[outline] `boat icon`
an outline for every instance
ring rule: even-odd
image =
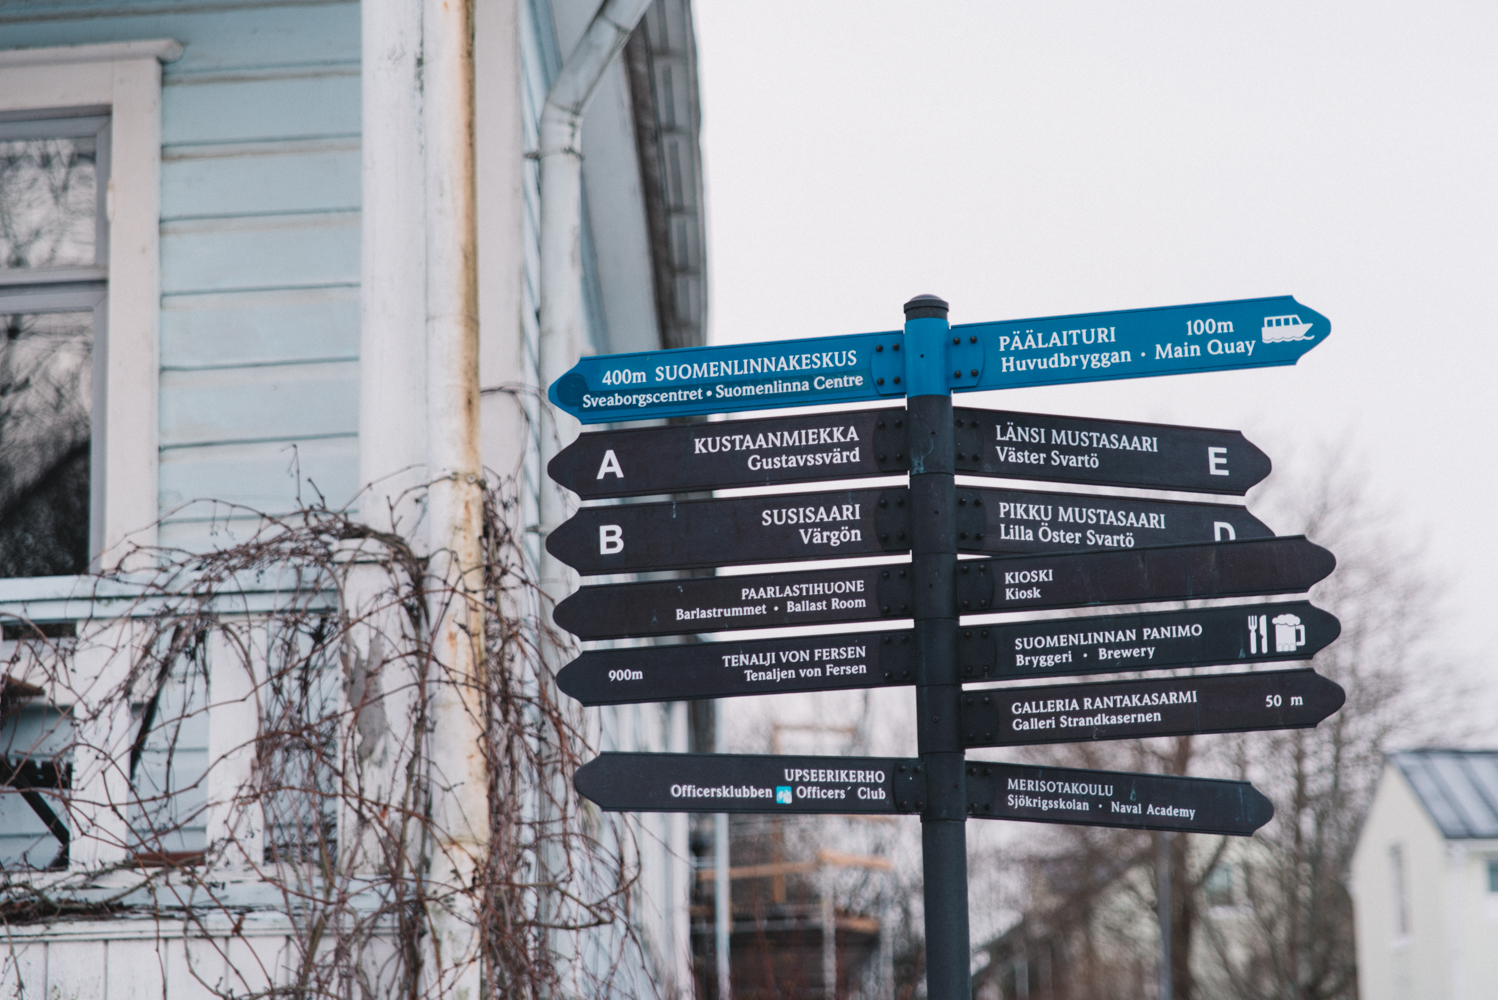
[[[1280,316],[1266,317],[1263,322],[1262,339],[1267,343],[1307,340],[1311,338],[1310,331],[1312,324],[1304,323],[1297,314]]]

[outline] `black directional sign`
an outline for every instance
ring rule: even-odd
[[[1305,602],[1286,602],[1125,615],[1076,617],[964,627],[959,634],[959,655],[964,680],[1035,678],[1198,666],[1310,659],[1338,637],[1341,625],[1334,616]]]
[[[1164,501],[1122,497],[989,489],[958,489],[957,524],[959,550],[1017,554],[1128,548],[1271,537],[1275,533],[1240,505]]]
[[[1237,431],[954,407],[958,473],[1021,479],[1241,495],[1268,475],[1272,466],[1268,457]]]
[[[586,499],[688,492],[718,488],[796,484],[820,480],[903,474],[909,466],[903,440],[905,411],[901,408],[861,410],[680,426],[585,433],[559,453],[547,466],[552,479]]]
[[[914,684],[915,653],[910,630],[818,635],[778,639],[640,647],[585,652],[559,671],[556,682],[562,691],[588,705],[653,702]]]
[[[1215,675],[1051,686],[996,688],[967,691],[963,697],[962,728],[965,747],[985,747],[1315,727],[1346,701],[1342,687],[1308,669],[1243,674]]]
[[[906,489],[866,490],[678,502],[585,507],[551,533],[546,547],[554,556],[586,575],[893,553],[910,549]]]
[[[573,782],[579,793],[607,811],[632,811],[891,814],[897,812],[895,795],[903,789],[907,797],[919,773],[918,761],[888,758],[751,755],[604,753],[577,770]]]
[[[555,607],[553,618],[557,625],[584,639],[708,632],[723,630],[866,621],[910,616],[912,602],[908,564],[901,566],[862,566],[835,569],[582,587]]]
[[[1021,610],[1304,591],[1331,573],[1335,566],[1333,554],[1299,535],[1282,538],[1045,556],[1008,557],[960,562],[955,576],[958,608],[961,613]]]
[[[589,575],[908,552],[912,537],[909,490],[902,487],[882,490],[860,490],[661,503],[597,506],[582,509],[548,536],[547,549],[560,560]],[[959,550],[998,553],[1066,552],[1104,548],[1124,548],[1272,537],[1273,531],[1238,505],[1180,502],[1106,496],[989,489],[958,489],[955,517]]]
[[[1273,804],[1247,782],[1017,765],[968,760],[966,783],[970,815],[979,818],[1235,835],[1249,835],[1269,821],[1274,814]]]
[[[1281,538],[1140,549],[961,561],[955,580],[957,612],[962,614],[1170,600],[1300,592],[1327,576],[1336,564],[1331,553],[1299,536]],[[583,639],[596,639],[863,621],[910,617],[913,603],[908,564],[582,587],[555,608],[554,622]]]
[[[547,469],[554,480],[587,499],[690,492],[718,488],[801,484],[815,481],[901,474],[909,470],[906,410],[885,408],[691,425],[584,433],[552,460]],[[1241,495],[1270,473],[1270,460],[1238,431],[965,408],[954,409],[956,466],[959,473],[1041,481],[1137,487]]]
[[[967,681],[1044,677],[1309,659],[1335,639],[1341,628],[1336,618],[1304,601],[1115,616],[1072,617],[1035,622],[965,627],[960,633],[958,650],[962,676]],[[586,651],[558,672],[557,683],[562,691],[588,705],[656,702],[914,684],[916,652],[910,630],[897,630]]]

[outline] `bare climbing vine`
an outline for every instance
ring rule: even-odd
[[[6,867],[0,874],[0,931],[7,933],[6,982],[19,981],[17,930],[41,923],[99,919],[153,921],[162,937],[186,941],[189,971],[212,996],[438,998],[451,995],[453,956],[433,928],[444,915],[467,915],[489,997],[637,994],[650,988],[629,970],[645,968],[629,915],[638,855],[628,827],[579,803],[569,778],[588,748],[583,733],[545,675],[540,646],[556,640],[517,531],[516,490],[509,484],[484,491],[482,585],[476,592],[444,592],[408,540],[316,503],[279,518],[219,505],[215,552],[155,551],[153,572],[93,577],[77,623],[7,618],[2,710]],[[431,751],[444,738],[433,705],[453,685],[476,686],[478,747],[488,771],[487,815],[469,882],[455,885],[438,862],[456,841],[436,807],[450,791]],[[470,601],[482,630],[477,675],[461,675],[442,662],[429,638],[432,616],[444,601]]]

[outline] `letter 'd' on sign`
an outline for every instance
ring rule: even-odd
[[[621,525],[605,525],[599,526],[599,554],[616,554],[623,551],[624,545]]]

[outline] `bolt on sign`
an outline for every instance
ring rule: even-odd
[[[548,389],[549,400],[587,425],[862,401],[875,407],[699,424],[585,432],[549,463],[548,474],[588,502],[755,486],[775,489],[771,495],[586,506],[546,538],[547,551],[587,576],[815,561],[820,569],[585,585],[555,607],[554,622],[585,641],[717,633],[708,643],[585,650],[557,675],[560,689],[589,706],[892,686],[917,688],[917,756],[906,758],[604,753],[576,770],[576,790],[604,809],[632,811],[917,815],[922,823],[928,990],[933,1000],[970,997],[965,825],[972,818],[1249,836],[1273,817],[1273,805],[1247,782],[1029,766],[967,757],[970,748],[1314,727],[1344,704],[1343,689],[1309,669],[1253,670],[1261,664],[1308,661],[1338,637],[1338,620],[1299,597],[1335,569],[1333,554],[1301,536],[1278,536],[1240,503],[1158,496],[1161,491],[1240,497],[1270,473],[1270,459],[1237,431],[956,407],[951,393],[1293,364],[1330,334],[1330,321],[1289,296],[952,326],[945,301],[926,295],[907,302],[901,331],[583,358]],[[1171,674],[1087,683],[1029,683],[1052,678],[1161,671]],[[1041,490],[980,485],[985,477],[1047,484]],[[817,483],[877,478],[867,489],[815,489]],[[1250,672],[1180,675],[1181,668],[1238,666]],[[771,638],[733,639],[743,629],[789,629]],[[1214,601],[1188,610],[1135,606],[1178,601]],[[1023,614],[1071,608],[1088,615],[1036,618]],[[838,634],[795,632],[809,625],[852,627]]]

